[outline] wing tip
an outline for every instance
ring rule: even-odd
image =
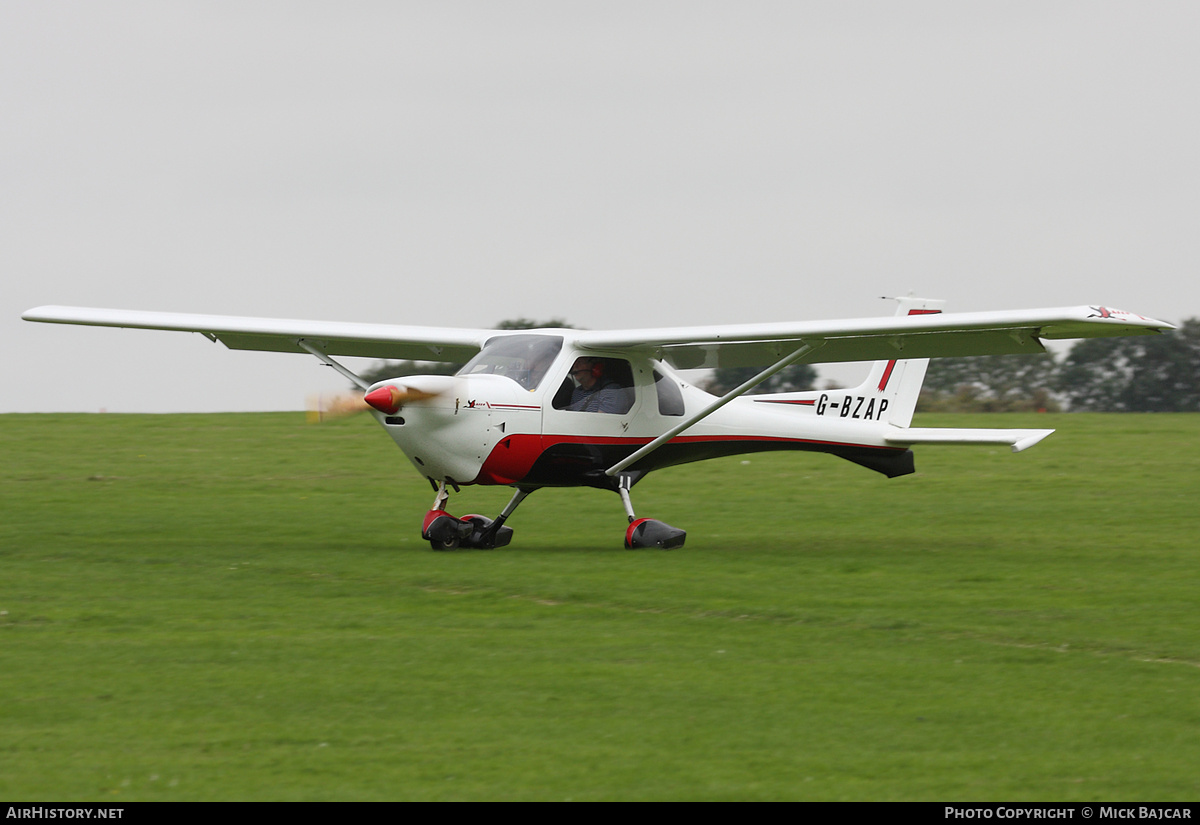
[[[1011,447],[1012,453],[1018,453],[1035,445],[1056,431],[1053,428],[1046,430],[1042,430],[1030,431],[1028,434],[1012,443]]]
[[[53,310],[59,307],[48,305],[31,308],[21,314],[22,320],[29,321],[45,321],[49,320]]]

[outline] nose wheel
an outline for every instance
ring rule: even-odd
[[[422,538],[429,542],[434,551],[450,551],[461,547],[477,549],[492,549],[506,546],[512,541],[513,529],[503,525],[506,520],[532,489],[518,489],[499,516],[494,520],[475,514],[457,518],[445,511],[449,496],[444,480],[439,485],[433,506],[426,514],[422,528]]]
[[[508,545],[511,541],[513,532],[512,528],[497,526],[495,521],[479,515],[471,515],[457,518],[445,512],[429,511],[433,518],[423,530],[422,536],[429,541],[432,548],[437,551],[447,551],[465,547],[479,549],[491,549]]]

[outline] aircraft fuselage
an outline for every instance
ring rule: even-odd
[[[685,418],[713,403],[714,396],[688,383],[653,358],[577,349],[567,342],[532,390],[510,376],[492,373],[405,377],[394,382],[439,393],[434,398],[406,403],[393,414],[373,413],[419,472],[436,482],[452,479],[456,484],[614,487],[605,471]],[[877,402],[834,391],[791,400],[737,398],[629,467],[635,479],[652,470],[715,457],[774,450],[803,450],[836,454],[891,476],[912,472],[911,451],[883,442],[887,425],[874,420]],[[629,407],[620,413],[571,410],[565,402],[574,384],[567,373],[579,358],[601,359],[618,374]]]

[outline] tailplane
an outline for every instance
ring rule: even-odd
[[[907,447],[923,444],[958,445],[1008,445],[1014,453],[1020,452],[1036,444],[1055,431],[1051,429],[992,429],[970,428],[905,428],[885,437],[885,441],[891,445]]]

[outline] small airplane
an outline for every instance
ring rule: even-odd
[[[586,486],[617,492],[627,515],[625,547],[682,547],[687,533],[656,519],[637,517],[629,492],[650,471],[699,460],[761,451],[790,450],[830,453],[893,478],[914,472],[913,446],[931,444],[1009,445],[1014,453],[1031,447],[1054,431],[1042,429],[915,428],[910,425],[929,357],[1044,352],[1043,340],[1159,333],[1175,328],[1171,324],[1103,306],[942,314],[943,301],[901,297],[894,317],[817,322],[792,322],[608,331],[553,329],[502,331],[289,320],[53,306],[33,308],[21,316],[28,321],[197,332],[232,349],[309,353],[363,389],[363,404],[436,491],[422,524],[422,536],[436,550],[501,547],[510,544],[513,530],[504,524],[527,495],[544,487]],[[745,395],[750,390],[789,364],[875,361],[864,383],[849,389]],[[408,376],[370,384],[332,357],[344,356],[466,363],[455,375]],[[446,509],[451,491],[473,484],[512,486],[515,494],[494,520],[477,514],[454,518]],[[676,370],[720,367],[762,367],[756,376],[718,398],[683,380]]]

